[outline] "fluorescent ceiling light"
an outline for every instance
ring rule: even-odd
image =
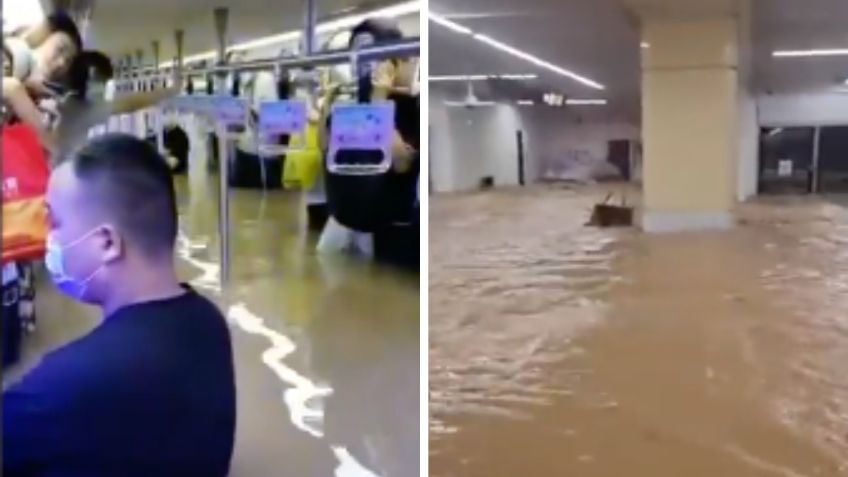
[[[507,80],[531,80],[539,78],[534,74],[509,74],[505,75],[498,75],[496,79]]]
[[[522,59],[540,67],[570,78],[582,84],[598,90],[604,90],[605,86],[593,80],[560,67],[538,57],[501,42],[489,36],[477,33],[463,26],[449,20],[435,13],[428,12],[429,19],[436,23],[461,34],[471,35],[475,39],[496,49]]]
[[[429,77],[429,81],[434,82],[463,81],[474,81],[497,80],[495,79],[504,80],[512,80],[516,81],[537,79],[537,75],[529,74],[524,75],[520,74],[505,74],[503,75],[438,75]]]
[[[603,99],[568,99],[564,102],[568,105],[606,105],[608,100]]]
[[[523,59],[531,63],[559,74],[570,78],[582,84],[598,90],[604,90],[606,87],[590,79],[555,65],[533,55],[520,50],[494,39],[486,35],[478,34],[474,34],[473,38],[488,45],[519,58]]]
[[[431,76],[427,79],[432,82],[438,82],[461,81],[483,81],[489,78],[487,75],[470,75],[466,76],[460,75],[446,75],[442,76]]]
[[[354,27],[366,19],[375,17],[394,18],[413,13],[419,12],[421,7],[421,1],[417,0],[413,0],[373,10],[373,11],[343,17],[317,25],[315,30],[319,33],[324,33]]]
[[[848,56],[848,49],[814,49],[810,50],[779,50],[772,53],[773,57],[811,57],[834,56]]]
[[[461,34],[469,35],[473,33],[470,29],[459,24],[449,20],[443,16],[430,12],[429,11],[428,16],[431,21],[455,32]]]
[[[467,107],[490,106],[494,106],[497,104],[493,101],[479,101],[472,103],[452,101],[445,101],[445,105],[449,107]]]
[[[327,33],[355,26],[365,19],[377,17],[392,18],[419,12],[421,4],[420,0],[414,0],[374,10],[360,14],[346,16],[316,25],[316,33]],[[260,38],[232,45],[227,48],[227,52],[248,50],[275,45],[298,40],[302,34],[302,30],[296,30]],[[215,49],[205,52],[185,57],[183,61],[186,64],[207,60],[214,60],[217,56]],[[160,64],[160,68],[168,68],[173,65],[173,61],[168,61]]]
[[[517,104],[523,106],[531,106],[535,105],[535,102],[531,100],[521,100],[517,101]]]

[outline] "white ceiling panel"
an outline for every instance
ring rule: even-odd
[[[520,11],[511,0],[433,0],[430,8],[454,21],[604,84],[608,88],[599,94],[610,100],[609,108],[614,108],[628,117],[638,118],[640,83],[639,15],[698,17],[739,12],[739,0],[522,0]],[[753,0],[754,86],[756,90],[780,92],[834,88],[848,77],[848,57],[801,59],[776,59],[770,53],[776,49],[848,48],[848,0]],[[524,61],[499,52],[468,37],[460,35],[431,23],[430,74],[481,74],[518,72],[540,74],[540,80],[529,84],[541,91],[555,90],[572,97],[594,96],[597,92],[566,78],[548,73]],[[514,87],[514,91],[501,88],[495,93],[515,99],[526,94],[526,85]],[[436,84],[451,95],[463,93],[462,85]],[[487,90],[479,89],[482,100]]]
[[[95,0],[90,35],[93,46],[112,55],[130,54],[139,49],[143,49],[146,55],[150,55],[152,40],[160,40],[162,47],[161,53],[163,58],[170,58],[175,54],[174,41],[174,31],[182,28],[185,32],[185,52],[189,54],[215,49],[215,36],[213,10],[218,7],[228,7],[230,11],[229,34],[230,43],[234,43],[302,28],[305,0]],[[378,0],[374,1],[350,0],[315,0],[319,19],[339,16],[352,11],[366,11],[389,5],[398,4],[399,0]]]

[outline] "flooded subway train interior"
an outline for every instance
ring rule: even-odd
[[[44,237],[26,230],[36,253],[7,255],[7,235],[4,229],[3,387],[4,391],[4,475],[175,475],[177,462],[191,462],[188,442],[168,448],[170,437],[196,415],[193,401],[182,402],[184,412],[153,413],[138,434],[130,427],[110,445],[137,468],[88,467],[100,423],[91,425],[89,432],[62,434],[59,416],[51,432],[8,427],[10,421],[32,423],[41,402],[31,381],[69,383],[91,398],[104,384],[84,388],[77,375],[95,376],[84,369],[64,376],[58,363],[69,356],[64,347],[92,341],[118,325],[93,304],[93,295],[111,286],[96,276],[124,258],[120,251],[98,268],[73,276],[79,248],[91,249],[89,234],[56,245],[59,209],[53,187],[83,167],[97,167],[91,157],[119,143],[132,150],[159,150],[167,165],[174,186],[176,276],[196,293],[210,300],[225,316],[231,341],[235,394],[235,432],[228,476],[418,476],[420,428],[419,348],[418,63],[421,2],[324,0],[154,1],[99,0],[41,1],[4,1],[4,120],[4,143],[8,126],[28,123],[6,94],[8,77],[25,84],[41,115],[29,126],[46,151],[44,161],[53,171],[46,195],[51,217],[45,265]],[[158,435],[173,466],[165,471],[126,449],[136,437]],[[97,397],[104,415],[122,408],[129,423],[152,411],[124,392],[125,403]],[[146,234],[139,222],[168,190],[156,196],[136,198],[126,220],[131,234]],[[121,359],[168,362],[142,349],[168,346],[129,337]],[[135,398],[168,382],[153,365],[134,379]],[[207,336],[180,337],[185,361],[203,359]],[[195,374],[182,377],[187,384],[227,373],[196,363]],[[48,75],[48,59],[65,56],[63,75]],[[94,230],[95,240],[123,232],[121,224]],[[80,41],[61,26],[56,11],[73,20]],[[117,175],[128,190],[147,179]],[[65,408],[40,420],[47,430]],[[177,402],[186,386],[176,385],[168,391]],[[82,288],[71,294],[63,285],[73,278]],[[109,199],[103,196],[91,207],[109,209]],[[380,136],[365,141],[356,133],[360,129]],[[120,201],[130,193],[106,188]],[[31,376],[27,394],[15,390]],[[4,146],[4,176],[10,172]],[[8,190],[4,179],[4,222]],[[65,275],[57,281],[57,260]],[[119,166],[103,166],[106,176]],[[161,225],[150,219],[148,230]]]
[[[848,59],[845,49],[845,1],[575,0],[513,2],[432,0],[429,9],[430,244],[429,248],[430,470],[433,476],[491,477],[525,475],[604,477],[639,476],[836,477],[848,474],[848,394],[846,390],[845,249],[848,220],[845,194]]]

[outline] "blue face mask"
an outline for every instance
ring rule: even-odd
[[[46,245],[45,265],[51,276],[52,280],[59,290],[66,295],[79,301],[85,302],[85,294],[89,284],[96,274],[102,270],[103,265],[100,266],[85,279],[79,280],[71,276],[65,271],[64,260],[64,255],[67,251],[95,233],[97,229],[92,230],[70,243],[64,246],[60,244],[53,233],[48,235]]]

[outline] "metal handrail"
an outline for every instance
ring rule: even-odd
[[[420,56],[420,36],[391,43],[354,50],[339,50],[314,54],[310,56],[300,57],[285,56],[281,57],[251,60],[229,64],[196,68],[186,67],[183,72],[184,77],[227,73],[235,71],[244,72],[266,70],[272,70],[278,68],[294,69],[341,64],[350,62],[354,55],[358,60],[371,61],[391,58]],[[145,66],[120,70],[120,79],[140,79],[139,75],[149,74],[158,75],[171,71],[171,68],[159,69],[153,66]]]

